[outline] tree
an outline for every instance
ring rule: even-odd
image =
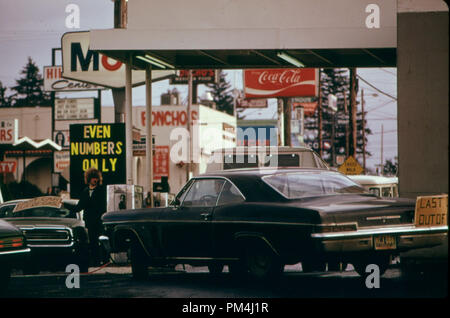
[[[4,87],[1,81],[0,82],[0,107],[7,107],[11,106],[11,98],[6,96],[7,87]]]
[[[46,106],[50,105],[51,101],[51,94],[43,92],[43,79],[35,62],[34,63],[30,56],[27,63],[21,72],[22,78],[15,81],[17,85],[11,88],[16,93],[12,95],[13,101],[13,106]]]
[[[383,166],[383,175],[389,176],[393,176],[397,175],[398,169],[398,159],[396,156],[394,162],[391,160],[386,160]]]
[[[349,150],[347,145],[346,134],[350,134],[349,120],[350,116],[349,110],[350,98],[350,86],[349,73],[347,69],[323,69],[321,73],[321,91],[322,113],[322,137],[325,145],[330,145],[322,148],[323,159],[331,165],[334,165],[337,154],[346,156]],[[318,151],[318,140],[317,136],[318,126],[318,108],[313,116],[305,119],[305,136],[307,141],[311,142],[315,151]],[[362,130],[362,114],[360,111],[357,115],[357,153],[363,153]],[[330,94],[337,96],[337,112],[330,107],[328,99]],[[365,130],[366,143],[367,145],[367,136],[372,133],[367,127]],[[314,142],[308,139],[309,134],[314,136]],[[366,151],[366,156],[372,155]]]
[[[215,102],[217,110],[233,115],[234,101],[233,96],[231,90],[231,84],[226,81],[226,75],[221,69],[218,73],[219,79],[217,83],[209,84],[206,86],[211,89],[209,91],[213,97],[213,101]]]

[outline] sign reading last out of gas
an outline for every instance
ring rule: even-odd
[[[441,226],[448,224],[448,195],[444,195],[428,196],[421,196],[417,197],[415,211],[415,223],[416,227],[420,227]]]

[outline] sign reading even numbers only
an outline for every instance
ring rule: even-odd
[[[416,227],[444,226],[448,224],[448,196],[446,193],[445,195],[423,196],[418,196],[416,200],[415,215],[415,223]]]
[[[74,124],[70,125],[70,165],[71,197],[78,198],[82,190],[86,185],[84,183],[84,172],[88,169],[93,167],[101,171],[103,178],[103,185],[114,184],[126,184],[126,164],[125,125],[122,123],[115,124]]]
[[[357,175],[363,173],[364,169],[361,166],[356,160],[353,156],[349,156],[345,161],[338,169],[338,171],[344,174],[349,175]]]

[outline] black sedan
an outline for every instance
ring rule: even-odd
[[[352,263],[357,271],[363,276],[367,264],[379,264],[381,274],[388,267],[391,257],[404,250],[441,244],[446,238],[448,230],[447,222],[419,228],[415,223],[415,201],[410,199],[385,199],[374,196],[340,173],[322,169],[286,169],[249,169],[218,171],[192,178],[178,194],[170,207],[110,212],[103,215],[103,222],[113,252],[130,250],[133,275],[139,279],[147,275],[147,267],[168,264],[208,265],[211,272],[220,272],[226,264],[232,273],[249,275],[256,278],[274,277],[282,272],[285,264],[295,264],[301,261],[304,271],[320,270],[325,263],[342,262]]]
[[[30,250],[26,245],[26,241],[24,236],[21,231],[10,223],[0,220],[0,291],[7,287],[10,277],[11,268],[21,268],[26,260]]]

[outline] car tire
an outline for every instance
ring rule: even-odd
[[[318,272],[322,272],[326,271],[326,262],[325,262],[321,260],[313,259],[309,259],[301,262],[302,267],[302,271],[305,273]]]
[[[376,264],[379,268],[379,272],[380,276],[382,276],[388,268],[390,264],[391,259],[391,255],[372,255],[374,256],[369,256],[363,257],[359,260],[353,262],[352,264],[356,272],[362,277],[366,277],[369,273],[365,272],[368,265],[372,264]]]
[[[144,280],[148,278],[148,273],[147,256],[141,245],[137,242],[133,242],[130,248],[130,259],[133,279],[138,280]]]
[[[263,280],[272,279],[276,278],[282,274],[284,269],[284,264],[281,263],[278,256],[271,251],[264,247],[252,246],[247,248],[245,257],[245,261],[246,267],[249,277],[255,280]]]

